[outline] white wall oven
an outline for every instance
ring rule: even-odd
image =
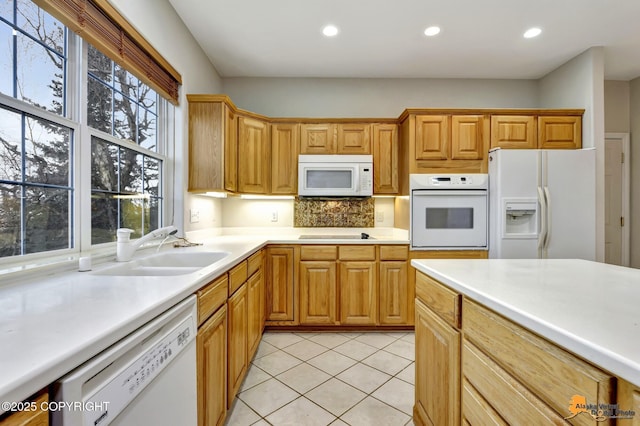
[[[410,174],[410,187],[411,197],[410,201],[411,221],[410,237],[412,250],[444,250],[473,249],[486,250],[488,246],[488,174]]]

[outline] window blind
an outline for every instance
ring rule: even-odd
[[[32,0],[40,7],[55,17],[110,58],[136,76],[174,104],[178,105],[179,87],[182,82],[180,74],[149,44],[107,0]]]

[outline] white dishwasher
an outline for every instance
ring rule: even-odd
[[[52,409],[52,426],[158,425],[197,425],[196,342],[196,296],[191,296],[154,319],[64,377],[55,384],[53,399],[61,409]]]

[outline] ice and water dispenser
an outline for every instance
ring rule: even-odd
[[[537,221],[538,203],[537,199],[503,199],[504,229],[503,227],[504,238],[537,238]]]

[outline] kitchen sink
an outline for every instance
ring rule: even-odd
[[[222,251],[201,251],[197,252],[168,252],[155,254],[127,262],[122,262],[91,273],[95,275],[118,276],[165,276],[186,275],[197,271],[227,257],[231,253]]]

